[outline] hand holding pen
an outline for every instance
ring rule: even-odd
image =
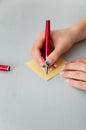
[[[45,51],[42,50],[44,50],[45,40],[45,31],[42,31],[37,38],[33,45],[32,50],[31,48],[31,53],[33,57],[40,67],[45,70],[45,63],[48,63],[49,70],[52,66],[52,68],[56,67],[56,61],[58,64],[58,60],[61,55],[70,49],[73,45],[79,41],[86,39],[86,18],[83,19],[72,26],[68,28],[60,30],[51,30],[50,33],[50,44],[52,48],[52,52],[51,50],[50,53],[47,57],[47,60],[44,55]],[[69,85],[72,86],[85,90],[86,90],[86,58],[81,58],[69,62],[65,65],[63,67],[63,71],[59,74],[63,75],[61,76],[67,78],[66,80]],[[46,71],[47,73],[47,69],[48,69],[47,67]],[[78,72],[78,77],[77,75]],[[46,54],[47,56],[47,53]],[[57,66],[58,68],[58,65]]]
[[[40,67],[47,72],[47,68],[45,68],[47,62],[48,66],[48,68],[51,68],[52,69],[56,67],[57,65],[56,63],[60,56],[65,52],[70,49],[73,44],[74,44],[72,40],[71,41],[72,34],[70,28],[62,30],[50,30],[50,20],[46,20],[46,26],[45,31],[40,32],[40,33],[34,43],[31,50],[31,53],[33,57]],[[46,29],[47,28],[49,29]]]
[[[51,63],[47,61],[47,59],[49,55],[51,50],[50,49],[50,45],[51,47],[50,42],[50,20],[46,20],[45,34],[45,52],[46,66],[46,74],[48,74],[48,69],[50,64]]]

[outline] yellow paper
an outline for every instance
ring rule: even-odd
[[[62,70],[62,66],[67,62],[63,59],[61,57],[57,62],[58,65],[57,68],[56,68],[51,71],[49,70],[47,75],[46,72],[42,70],[38,64],[32,59],[31,61],[27,62],[27,66],[30,68],[44,79],[47,80],[51,79],[52,78],[58,74],[60,74],[58,73]]]

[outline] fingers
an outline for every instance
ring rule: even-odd
[[[38,48],[34,48],[34,50],[32,54],[32,55],[36,62],[40,65],[44,64],[45,62],[44,58],[41,56],[41,53],[39,49]]]
[[[67,78],[67,82],[68,84],[77,88],[79,88],[85,90],[86,90],[86,58],[79,58],[81,59],[77,59],[70,62],[64,65],[63,68],[62,72],[60,73],[61,75],[62,76],[66,78]]]
[[[38,64],[40,65],[43,70],[45,70],[45,59],[44,59],[42,50],[44,46],[45,38],[45,31],[42,31],[37,38],[34,44],[33,45],[33,46],[31,50],[31,54],[34,59],[37,63]],[[49,70],[51,70],[57,67],[56,61],[53,65],[53,66],[48,67],[51,69]]]
[[[75,87],[79,89],[86,90],[86,82],[82,81],[78,81],[73,79],[67,79],[66,82],[71,86]]]
[[[61,74],[63,77],[73,79],[79,80],[86,81],[86,73],[79,71],[63,71]]]
[[[63,66],[63,70],[74,70],[86,72],[86,63],[79,61],[78,62],[76,61],[74,62],[70,62],[66,64]]]
[[[37,63],[40,65],[43,64],[41,65],[45,64],[45,60],[43,56],[42,50],[40,50],[44,47],[45,37],[45,31],[42,31],[37,38],[34,44],[33,45],[33,46],[31,50],[31,54]],[[52,65],[53,67],[50,68],[56,68],[57,66],[56,62],[59,57],[59,56],[56,49],[54,49],[49,56],[47,60],[50,66]]]
[[[86,63],[86,58],[78,58],[80,59],[75,59],[69,62],[72,62],[70,63],[75,62],[81,62],[79,61],[84,62]]]
[[[42,55],[41,48],[43,48],[45,39],[45,35],[44,31],[42,31],[37,38],[31,50],[31,54],[35,60],[39,65],[43,65],[45,61]]]
[[[46,62],[50,63],[48,64],[51,65],[57,66],[56,63],[60,55],[57,50],[58,49],[54,49],[51,53],[47,58]]]

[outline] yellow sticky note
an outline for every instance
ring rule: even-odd
[[[29,68],[30,68],[44,79],[47,80],[51,79],[52,78],[58,74],[60,74],[58,73],[62,70],[62,66],[67,62],[63,59],[61,57],[57,62],[58,65],[57,68],[54,69],[50,71],[49,69],[48,74],[46,74],[46,72],[42,70],[38,64],[32,59],[32,60],[26,63]]]

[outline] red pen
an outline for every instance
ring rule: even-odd
[[[10,71],[10,66],[6,65],[0,65],[0,71]]]
[[[46,24],[45,33],[45,51],[46,61],[47,59],[47,58],[50,53],[50,20],[46,20]],[[48,63],[46,63],[46,74],[48,74],[48,67],[49,67]]]

